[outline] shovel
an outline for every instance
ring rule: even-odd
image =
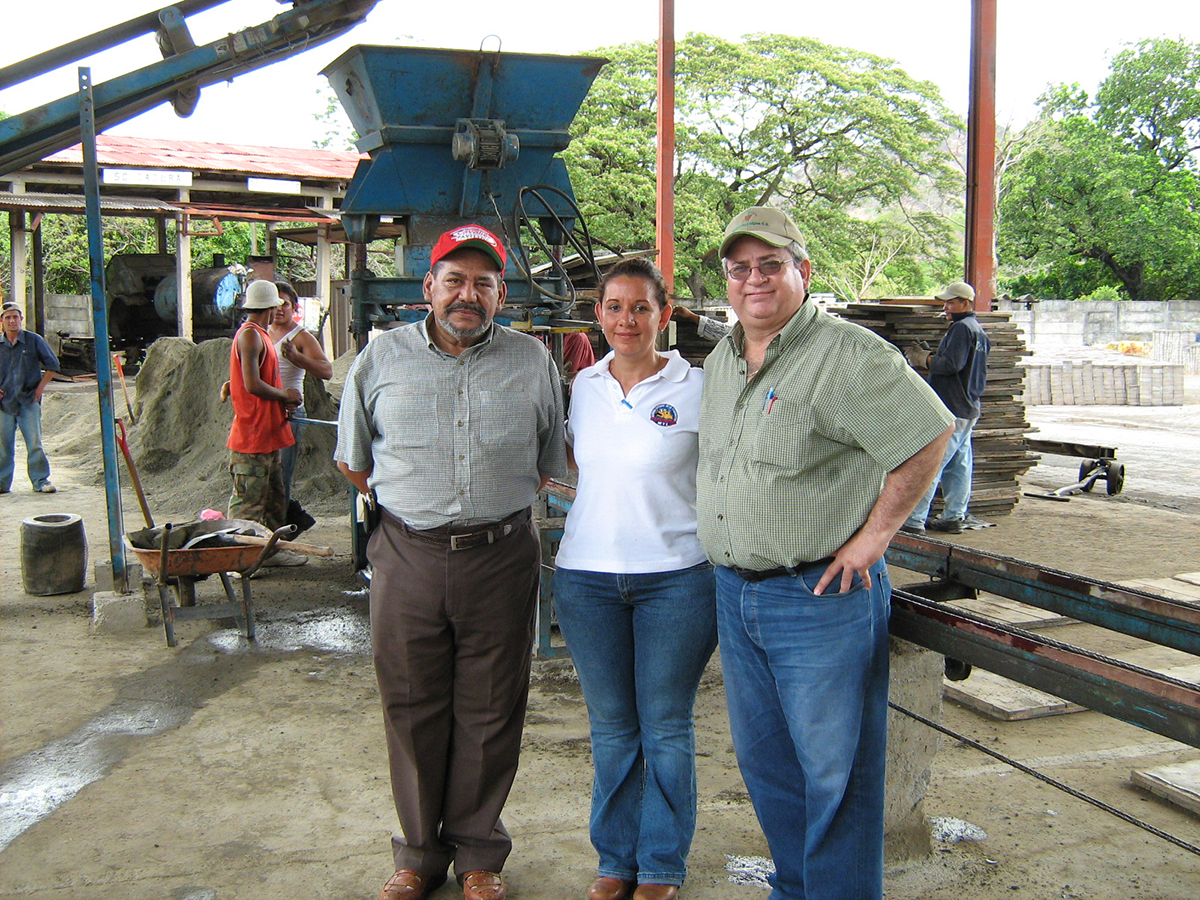
[[[147,527],[153,528],[154,524],[152,516],[138,476],[133,458],[128,447],[124,424],[122,418],[115,418],[119,431],[119,436],[117,440],[124,456]]]

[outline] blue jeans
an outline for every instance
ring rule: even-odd
[[[42,446],[41,417],[41,403],[30,402],[22,404],[16,416],[0,410],[0,490],[11,490],[15,464],[15,430],[20,429],[27,453],[27,472],[34,490],[39,490],[49,480],[50,470],[48,460]]]
[[[291,486],[300,449],[300,438],[305,427],[302,423],[291,422],[290,425],[295,442],[293,445],[280,449],[280,456],[284,485],[285,507],[291,498]],[[302,405],[291,413],[297,417],[303,418],[307,416],[304,406]]]
[[[943,519],[962,519],[966,517],[972,488],[973,456],[971,435],[978,418],[956,418],[954,432],[950,439],[937,475],[928,489],[909,516],[905,524],[914,527],[924,527],[928,518],[930,507],[939,482],[941,483],[944,502]]]
[[[883,560],[871,567],[872,587],[867,590],[856,576],[849,593],[811,593],[825,567],[821,564],[796,575],[750,583],[723,566],[716,569],[720,645],[732,734],[741,772],[775,863],[770,900],[877,900],[882,896],[885,757],[889,652],[888,623],[891,587]]]
[[[554,575],[552,585],[558,620],[578,673],[589,712],[594,768],[590,836],[599,857],[598,875],[651,884],[682,884],[696,821],[696,787],[693,707],[700,678],[716,644],[713,567],[706,563],[684,570],[642,574],[612,574],[559,568]]]

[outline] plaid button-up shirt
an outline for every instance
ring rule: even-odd
[[[835,553],[866,520],[890,472],[943,433],[955,420],[933,391],[891,345],[863,327],[829,316],[808,300],[769,345],[760,371],[748,382],[742,352],[744,333],[738,324],[707,358],[701,411],[698,486],[699,537],[709,558],[716,564],[761,570],[816,561]]]
[[[373,339],[357,357],[349,372],[340,405],[336,459],[356,472],[374,468],[368,481],[382,506],[414,529],[427,529],[451,523],[468,524],[496,521],[533,503],[541,476],[560,477],[566,473],[562,392],[558,372],[545,346],[532,337],[495,324],[483,340],[456,357],[437,348],[427,332],[429,319],[393,329]]]

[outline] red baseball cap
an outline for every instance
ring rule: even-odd
[[[471,248],[486,252],[496,263],[502,273],[506,263],[506,251],[501,241],[491,232],[477,224],[469,224],[453,229],[442,234],[431,250],[430,264],[431,268],[445,256],[461,248]]]

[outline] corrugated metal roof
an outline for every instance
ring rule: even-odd
[[[206,218],[279,222],[311,222],[321,224],[334,224],[340,221],[335,215],[331,216],[329,211],[315,213],[306,208],[262,208],[200,203],[176,203],[175,207],[193,216]]]
[[[121,136],[97,135],[97,157],[99,166],[178,169],[236,173],[282,178],[349,182],[359,161],[367,157],[354,152],[187,141],[178,141]],[[76,145],[45,158],[41,164],[82,166],[82,146]]]
[[[101,215],[116,216],[147,216],[159,213],[170,215],[183,212],[195,218],[280,222],[306,222],[335,225],[339,221],[335,211],[314,210],[306,208],[284,208],[249,206],[235,206],[199,203],[176,203],[144,198],[103,195],[101,199]],[[21,193],[0,192],[0,210],[21,210],[49,214],[86,214],[84,196],[33,192]]]
[[[0,210],[16,210],[23,209],[55,214],[85,214],[85,198],[81,195],[68,195],[48,193],[9,193],[0,191]],[[110,215],[130,215],[143,216],[159,212],[175,213],[176,207],[168,203],[152,199],[127,197],[101,196],[101,211]]]

